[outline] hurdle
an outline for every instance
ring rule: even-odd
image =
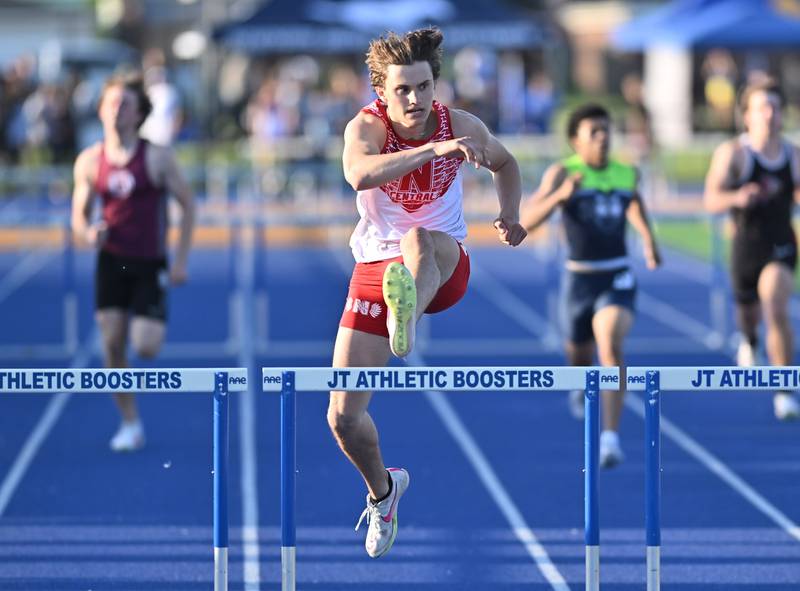
[[[29,393],[169,393],[192,392],[213,393],[213,515],[214,591],[228,591],[228,512],[227,483],[229,438],[228,433],[228,393],[248,390],[247,368],[208,369],[204,368],[176,369],[172,368],[137,369],[31,369],[0,369],[0,394]]]
[[[800,390],[800,367],[741,367],[719,366],[715,367],[629,367],[627,374],[627,390],[645,392],[645,470],[647,561],[647,591],[660,591],[660,577],[661,523],[660,514],[661,498],[660,405],[661,391],[713,391]]]
[[[584,390],[586,399],[585,449],[585,529],[587,590],[591,581],[594,589],[599,589],[599,555],[598,494],[597,479],[599,444],[599,389],[619,389],[619,369],[615,367],[486,367],[312,368],[288,368],[266,367],[262,369],[262,388],[264,392],[280,392],[281,476],[281,591],[296,591],[296,524],[295,515],[296,471],[295,400],[297,392],[325,392],[333,390],[362,391],[446,391],[450,392],[523,391],[551,391]]]

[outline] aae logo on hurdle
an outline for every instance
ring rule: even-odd
[[[210,392],[215,390],[215,377],[219,372],[227,375],[227,390],[232,391],[247,390],[247,369],[235,368],[214,370],[210,369],[190,368],[185,369],[0,369],[0,392],[9,393],[98,392]]]
[[[280,391],[283,385],[282,374],[286,371],[294,372],[295,378],[294,389],[298,391],[322,391],[333,390],[370,391],[374,390],[393,391],[443,390],[450,391],[540,390],[562,390],[581,389],[587,386],[587,371],[597,370],[601,384],[619,384],[618,368],[564,367],[436,367],[362,368],[262,368],[262,385],[264,391]]]
[[[662,367],[657,369],[658,387],[665,390],[768,390],[781,389],[794,390],[800,388],[800,367]],[[627,385],[629,390],[646,390],[649,375],[652,379],[656,374],[654,370],[642,367],[632,367],[628,369]]]

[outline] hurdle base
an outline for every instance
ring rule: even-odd
[[[214,547],[214,591],[228,591],[228,547]]]
[[[586,546],[586,570],[585,577],[586,583],[585,587],[586,591],[599,591],[600,585],[599,564],[600,554],[600,550],[599,546]]]
[[[647,546],[646,554],[647,560],[647,591],[660,591],[660,546]]]
[[[296,547],[293,546],[289,547],[282,546],[281,549],[281,569],[282,591],[295,591],[296,585]]]

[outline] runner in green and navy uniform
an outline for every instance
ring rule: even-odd
[[[613,160],[603,169],[596,169],[584,163],[577,153],[561,162],[568,176],[581,175],[581,185],[563,206],[562,217],[568,248],[568,258],[563,278],[560,317],[565,337],[576,344],[593,340],[592,320],[596,311],[610,305],[617,305],[633,311],[636,289],[635,280],[629,269],[626,242],[626,212],[635,195],[637,176],[635,168]]]
[[[562,280],[561,317],[568,360],[573,365],[592,365],[596,348],[600,364],[623,367],[622,342],[633,324],[636,283],[630,270],[625,237],[628,220],[642,236],[647,266],[652,269],[660,265],[660,256],[637,189],[638,173],[635,168],[609,158],[609,115],[603,107],[589,104],[576,109],[569,118],[568,135],[575,154],[553,165],[547,170],[537,191],[526,205],[522,225],[530,231],[545,222],[555,210],[560,209],[568,247],[568,255]],[[602,466],[609,467],[624,459],[617,436],[625,388],[618,392],[603,392],[604,429],[601,434],[600,461]],[[570,406],[574,414],[582,418],[582,392],[570,395]]]

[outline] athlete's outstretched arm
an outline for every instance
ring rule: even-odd
[[[793,196],[795,204],[800,204],[800,150],[797,146],[791,145],[792,165],[792,173],[794,181],[794,187]]]
[[[527,230],[520,224],[521,180],[519,166],[516,160],[500,142],[493,135],[488,134],[486,153],[500,207],[499,215],[494,221],[494,226],[498,231],[501,242],[515,247],[522,242],[527,235]]]
[[[77,158],[73,169],[74,181],[71,208],[71,228],[73,235],[84,241],[91,246],[99,246],[104,242],[108,231],[105,223],[101,221],[94,224],[90,223],[93,206],[94,191],[93,186],[93,181],[90,171],[96,168],[96,157],[98,150],[95,145],[81,152]]]
[[[533,231],[548,219],[558,207],[567,201],[579,186],[581,179],[580,175],[567,176],[567,171],[559,162],[548,167],[543,176],[539,186],[532,196],[528,199],[523,207],[522,224],[528,231]]]
[[[755,202],[760,194],[760,189],[757,183],[748,183],[736,189],[731,189],[735,182],[736,172],[738,165],[739,150],[735,141],[729,141],[720,145],[715,151],[705,180],[704,199],[704,206],[710,213],[722,213],[733,207],[746,208]]]
[[[162,148],[158,155],[160,164],[162,168],[162,176],[164,187],[177,201],[181,209],[181,216],[179,228],[179,236],[174,258],[170,266],[170,279],[173,284],[180,284],[186,281],[188,277],[188,258],[195,221],[195,203],[193,191],[186,180],[175,158],[174,152],[168,148]]]
[[[637,189],[634,194],[633,198],[627,210],[626,216],[628,221],[642,237],[645,260],[648,268],[652,270],[660,266],[662,260],[643,200]],[[637,186],[638,184],[638,171],[637,173]]]
[[[454,134],[465,140],[469,140],[473,152],[476,158],[470,162],[477,168],[483,166],[491,171],[500,209],[499,214],[493,223],[501,242],[513,246],[520,244],[528,234],[519,222],[519,210],[521,198],[521,182],[519,166],[515,158],[489,130],[481,120],[468,112],[455,109],[450,110]]]
[[[460,137],[442,142],[431,142],[421,146],[383,155],[381,151],[386,138],[386,132],[383,122],[376,116],[360,112],[346,127],[344,135],[343,166],[345,179],[356,191],[375,188],[417,169],[433,159],[442,156],[463,158],[477,167],[486,165],[484,154],[474,140],[468,137]]]

